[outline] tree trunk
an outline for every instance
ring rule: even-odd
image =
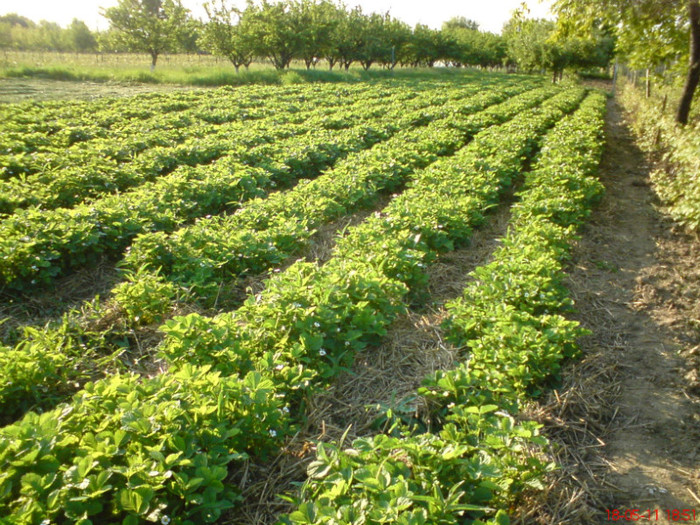
[[[153,51],[149,54],[151,54],[152,62],[151,61],[150,71],[153,72],[156,66],[157,59],[158,55],[159,54]]]
[[[645,92],[646,98],[650,98],[651,94],[651,85],[650,70],[648,67],[646,70],[645,88]]]
[[[676,121],[683,125],[687,124],[693,97],[697,86],[700,80],[700,2],[697,0],[690,0],[688,5],[690,21],[690,60],[687,78],[677,113]]]

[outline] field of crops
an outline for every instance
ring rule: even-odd
[[[10,524],[232,523],[244,504],[240,492],[250,465],[265,465],[303,430],[312,398],[348,371],[359,354],[367,360],[400,314],[428,303],[426,284],[431,265],[455,248],[468,246],[474,230],[489,222],[492,208],[510,205],[508,231],[486,263],[473,270],[460,297],[444,305],[443,339],[458,350],[459,360],[427,376],[415,394],[430,409],[410,419],[387,410],[383,430],[355,439],[309,443],[308,478],[296,493],[286,494],[281,523],[507,524],[509,511],[523,491],[537,490],[548,470],[537,425],[518,417],[519,409],[555,381],[562,361],[576,355],[576,340],[583,331],[565,315],[573,304],[562,284],[564,263],[576,230],[603,191],[595,176],[602,149],[605,96],[579,87],[554,87],[530,76],[465,74],[462,78],[296,86],[251,86],[82,102],[30,103],[0,107],[0,292],[4,301],[0,353],[0,513]],[[40,315],[32,298],[74,284],[74,276],[112,267],[108,292]]]

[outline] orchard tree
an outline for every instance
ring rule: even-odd
[[[380,63],[386,68],[393,70],[398,62],[403,62],[403,57],[408,51],[408,46],[411,40],[412,34],[411,28],[405,23],[397,19],[391,17],[387,14],[384,21],[383,28],[383,34],[387,44],[383,52],[379,58]]]
[[[281,70],[289,67],[292,60],[302,54],[304,34],[303,19],[297,4],[286,2],[272,3],[267,0],[263,0],[259,4],[250,3],[243,14],[241,22],[242,31],[249,36],[254,46],[254,55],[268,58],[277,70]]]
[[[242,65],[248,68],[253,58],[254,48],[250,38],[243,30],[241,23],[242,11],[234,7],[229,7],[225,0],[221,0],[217,3],[213,0],[203,5],[210,20],[204,27],[202,36],[200,40],[202,46],[215,55],[221,56],[231,61],[237,73]]]
[[[194,18],[188,17],[178,33],[177,40],[176,49],[188,54],[196,54],[201,53],[202,49],[199,43],[203,35],[204,25],[202,21]]]
[[[402,57],[402,65],[409,65],[413,67],[418,67],[422,65],[432,66],[434,62],[434,58],[437,52],[435,48],[435,33],[438,33],[426,25],[421,24],[417,24],[413,29],[410,40],[407,44],[405,52]]]
[[[700,78],[700,0],[555,0],[553,10],[559,17],[560,31],[566,34],[587,34],[592,30],[601,26],[609,29],[618,38],[618,51],[629,57],[634,64],[647,63],[647,68],[670,59],[686,59],[688,64],[684,88],[676,115],[676,121],[681,124],[687,124],[691,106]]]
[[[601,33],[589,34],[586,38],[562,35],[556,31],[556,23],[542,19],[526,19],[516,12],[510,21],[504,27],[503,34],[507,47],[508,58],[526,71],[551,71],[553,83],[561,79],[565,68],[579,69],[593,67],[607,67],[612,57],[612,41]]]
[[[302,32],[298,58],[302,59],[309,70],[322,57],[327,56],[332,48],[332,38],[340,19],[337,7],[328,0],[300,0],[293,3],[291,7],[299,23]]]
[[[476,40],[476,46],[479,51],[477,60],[477,64],[484,67],[496,67],[503,66],[506,60],[506,53],[507,47],[504,39],[499,35],[489,32],[483,32],[479,31]]]
[[[332,37],[332,42],[330,51],[326,57],[330,65],[331,70],[335,63],[339,64],[347,71],[352,63],[360,60],[363,47],[365,43],[364,38],[366,24],[367,26],[366,16],[362,12],[361,7],[357,6],[351,10],[339,9],[339,19]]]
[[[466,20],[462,18],[457,18],[444,23],[441,32],[445,37],[454,42],[450,54],[450,62],[462,65],[493,67],[503,65],[506,55],[506,43],[502,36],[491,33],[479,31],[476,22]]]
[[[34,22],[28,18],[14,13],[8,13],[8,14],[0,16],[0,23],[6,23],[12,26],[18,26],[22,27],[26,29],[35,26]]]
[[[33,30],[37,26],[32,20],[14,13],[9,13],[0,17],[0,48],[6,50],[13,48],[18,49],[24,49],[23,43],[16,37],[19,35],[25,35]]]
[[[555,71],[560,65],[562,50],[555,44],[551,40],[555,26],[553,22],[542,19],[525,19],[519,13],[515,13],[513,17],[504,25],[503,36],[506,42],[508,57],[521,69],[529,72],[551,70]]]
[[[117,53],[128,52],[129,50],[125,45],[118,31],[112,28],[98,32],[97,35],[98,51],[106,53]]]
[[[360,31],[360,39],[361,43],[358,50],[357,59],[365,70],[369,69],[373,63],[378,61],[392,51],[386,37],[386,22],[389,17],[374,13],[368,16],[364,16],[361,20]]]
[[[69,40],[71,48],[75,51],[81,53],[91,52],[97,50],[97,40],[95,36],[84,22],[74,18],[72,22],[68,28]]]
[[[466,18],[462,16],[457,16],[443,23],[442,29],[449,31],[457,29],[465,29],[475,31],[479,31],[479,26],[477,22]]]
[[[452,62],[456,65],[462,65],[456,59],[457,53],[457,44],[450,35],[421,24],[417,24],[413,30],[410,40],[407,45],[407,49],[405,57],[405,63],[415,67],[433,67],[438,60],[444,60]]]
[[[180,36],[187,21],[187,10],[181,5],[180,0],[119,0],[118,5],[101,11],[103,15],[110,21],[110,29],[114,30],[115,46],[122,47],[135,52],[145,52],[151,55],[151,72],[155,69],[158,56],[163,53],[177,49]]]

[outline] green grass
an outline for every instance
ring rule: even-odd
[[[204,86],[240,85],[249,84],[290,84],[320,82],[352,82],[392,78],[407,78],[464,75],[466,70],[426,69],[399,69],[392,71],[382,69],[338,71],[295,69],[280,71],[270,68],[243,70],[237,73],[232,68],[216,67],[205,67],[174,69],[157,69],[153,72],[137,68],[93,68],[82,66],[61,66],[23,66],[0,69],[0,78],[35,78],[70,81],[115,82]]]
[[[392,71],[373,66],[368,72],[356,66],[347,71],[336,69],[330,72],[323,64],[316,69],[306,70],[302,63],[295,63],[291,70],[277,71],[267,63],[255,63],[237,73],[230,64],[210,56],[196,57],[184,55],[169,55],[160,58],[155,71],[151,72],[148,58],[140,55],[85,55],[58,53],[31,53],[9,52],[0,61],[0,78],[36,78],[49,80],[164,84],[198,86],[211,86],[257,84],[290,84],[320,82],[352,82],[396,78],[434,78],[438,76],[468,75],[468,70],[459,70],[440,68],[427,69],[399,68]]]

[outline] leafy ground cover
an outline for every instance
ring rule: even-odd
[[[440,152],[447,153],[489,123],[508,118],[552,94],[551,90],[533,90],[466,118],[460,129],[444,128],[444,123],[438,123],[438,127],[427,126],[425,131],[405,131],[385,143],[345,161],[327,172],[314,182],[249,203],[233,215],[220,221],[204,219],[191,228],[174,244],[160,234],[149,236],[149,246],[154,246],[157,253],[165,253],[169,246],[176,246],[177,252],[169,257],[159,257],[156,261],[160,274],[150,273],[142,266],[136,268],[131,279],[114,288],[114,300],[126,314],[129,325],[147,324],[163,318],[186,284],[189,299],[211,302],[219,287],[218,280],[223,273],[257,272],[278,265],[309,241],[313,226],[342,215],[354,207],[366,206],[374,200],[380,191],[393,191],[411,176],[412,170],[435,160]],[[99,347],[101,353],[107,352],[104,331],[92,336],[85,333],[75,333],[75,324],[68,319],[37,337],[35,332],[19,344],[27,355],[26,345],[38,342],[49,355],[57,352],[83,361],[92,354],[84,352],[86,344],[92,351]],[[489,93],[462,100],[457,104],[471,112],[506,96]],[[61,381],[56,381],[56,371],[49,359],[46,369],[55,387],[75,381],[86,367],[74,363]],[[37,393],[29,388],[43,367],[32,367],[35,374],[31,380],[12,381],[16,390],[22,384],[32,400],[37,401]],[[180,288],[162,279],[163,266],[166,260],[178,261],[167,274]],[[133,254],[142,250],[136,241],[124,261],[128,264]],[[406,144],[415,143],[415,151],[406,150]],[[111,351],[119,351],[122,345],[118,344]],[[75,334],[73,341],[66,335]]]
[[[441,255],[465,244],[509,189],[523,181],[508,233],[492,262],[478,269],[462,297],[450,305],[444,333],[464,351],[452,368],[428,377],[418,393],[433,407],[428,421],[406,423],[397,419],[389,431],[353,441],[319,444],[304,487],[289,499],[295,508],[279,519],[286,523],[508,523],[508,509],[521,490],[537,487],[548,467],[535,451],[546,444],[535,423],[516,420],[521,403],[538,395],[557,374],[561,360],[575,355],[580,328],[565,317],[570,301],[562,284],[562,266],[576,226],[585,218],[602,189],[593,177],[602,149],[603,96],[578,88],[542,87],[536,79],[467,76],[461,82],[436,80],[429,85],[406,82],[360,89],[337,104],[332,121],[312,99],[332,100],[338,88],[330,84],[304,93],[309,103],[271,117],[303,132],[271,137],[251,149],[225,149],[219,160],[144,179],[130,190],[66,208],[7,211],[2,262],[4,285],[31,293],[32,280],[50,282],[107,252],[131,271],[128,278],[114,288],[110,296],[127,326],[152,325],[164,335],[158,346],[145,350],[150,369],[98,371],[125,350],[105,345],[106,332],[81,325],[81,316],[70,314],[46,327],[27,327],[17,340],[0,345],[0,403],[9,419],[0,432],[0,509],[10,523],[214,523],[240,504],[241,490],[231,477],[251,462],[263,463],[303,426],[310,398],[351,365],[355,355],[380,343],[391,323],[424,293],[428,267]],[[249,274],[264,275],[262,290],[226,312],[169,317],[178,302],[211,304],[221,292],[221,282]],[[320,227],[360,209],[375,210],[336,234],[327,260],[292,262]],[[174,118],[208,113],[211,95],[186,94],[172,111]],[[235,116],[222,117],[235,126],[240,114],[234,92],[221,92]],[[83,307],[106,316],[97,300]],[[32,147],[41,148],[41,131],[33,131]],[[96,136],[77,143],[96,144],[109,138]],[[284,89],[268,87],[270,97]]]

